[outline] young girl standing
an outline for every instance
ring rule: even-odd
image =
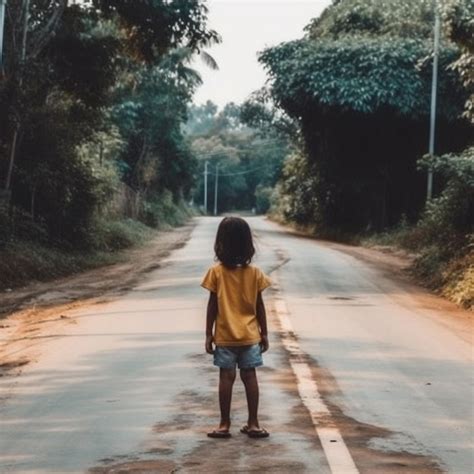
[[[219,427],[207,434],[213,438],[230,438],[230,411],[233,385],[236,377],[236,365],[240,370],[240,375],[245,387],[248,409],[248,422],[240,431],[253,438],[269,437],[269,432],[259,426],[258,415],[259,388],[255,369],[263,364],[261,354],[269,349],[265,308],[261,292],[271,284],[269,278],[257,267],[250,264],[255,252],[251,230],[246,221],[237,217],[225,217],[218,227],[214,248],[216,259],[220,262],[208,270],[200,286],[210,291],[207,309],[207,316],[205,348],[207,353],[214,355],[214,365],[220,368],[219,389],[219,400],[221,416]]]

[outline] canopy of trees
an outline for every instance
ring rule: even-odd
[[[214,209],[214,189],[216,177],[216,167],[219,167],[218,196],[218,212],[255,208],[259,212],[266,212],[269,208],[272,189],[280,177],[282,163],[288,149],[288,144],[285,137],[261,133],[260,129],[244,123],[244,109],[230,102],[220,112],[215,104],[208,101],[205,105],[192,107],[185,130],[191,142],[191,148],[197,159],[196,185],[194,195],[195,203],[203,204],[204,198],[204,177],[205,163],[208,162],[208,212]]]
[[[12,232],[20,232],[17,215],[34,224],[48,240],[77,243],[83,241],[97,208],[107,203],[118,183],[124,181],[148,201],[158,200],[166,193],[176,201],[190,195],[195,167],[195,161],[183,135],[181,126],[186,120],[187,108],[201,77],[188,66],[193,55],[201,55],[210,65],[216,66],[203,49],[219,39],[217,33],[207,27],[207,10],[204,2],[197,0],[156,0],[152,2],[138,2],[134,0],[96,0],[78,3],[65,0],[8,0],[5,36],[4,73],[0,81],[0,171],[3,209],[8,201],[9,219],[2,210],[2,238],[8,238]]]
[[[397,223],[403,214],[414,220],[423,206],[426,192],[425,177],[416,167],[416,161],[427,151],[430,102],[434,14],[432,1],[383,0],[338,0],[307,26],[305,38],[267,49],[259,56],[270,77],[270,94],[274,102],[299,124],[304,141],[304,149],[287,163],[282,184],[286,217],[302,224],[316,223],[330,231],[352,231],[383,228]],[[468,94],[458,71],[451,66],[461,58],[461,48],[444,36],[441,44],[440,57],[436,149],[437,153],[460,150],[469,142],[468,124],[461,117]],[[436,182],[437,190],[444,183],[439,178]]]

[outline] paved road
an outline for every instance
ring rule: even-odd
[[[426,309],[415,296],[364,263],[325,244],[288,235],[277,226],[257,217],[249,219],[258,237],[258,262],[278,283],[266,296],[271,312],[272,346],[261,372],[261,422],[273,433],[268,440],[250,440],[237,432],[246,419],[244,394],[238,382],[234,398],[233,439],[218,442],[205,438],[205,431],[217,421],[216,372],[202,349],[206,294],[199,287],[200,276],[211,263],[212,243],[218,219],[201,218],[186,246],[176,251],[133,290],[113,302],[72,311],[70,323],[59,329],[56,337],[44,338],[41,360],[27,367],[12,387],[10,378],[0,379],[0,388],[9,395],[0,408],[0,472],[220,472],[396,473],[473,472],[473,388],[471,335],[451,325],[447,316],[434,309]]]

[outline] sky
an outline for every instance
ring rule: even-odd
[[[208,0],[209,14],[209,27],[214,29],[222,36],[222,43],[211,47],[206,51],[212,55],[219,65],[219,71],[210,70],[199,58],[193,65],[201,74],[204,83],[196,92],[194,101],[197,105],[211,100],[221,107],[231,101],[240,103],[246,99],[250,93],[264,85],[266,78],[265,72],[257,60],[257,53],[266,47],[275,45],[281,42],[300,38],[303,34],[303,29],[311,19],[319,15],[332,0]]]

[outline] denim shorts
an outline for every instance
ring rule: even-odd
[[[263,365],[262,352],[260,344],[252,344],[254,345],[240,346],[216,346],[214,352],[214,365],[220,368],[227,369],[234,369],[237,365],[239,369],[246,369],[255,368]]]

